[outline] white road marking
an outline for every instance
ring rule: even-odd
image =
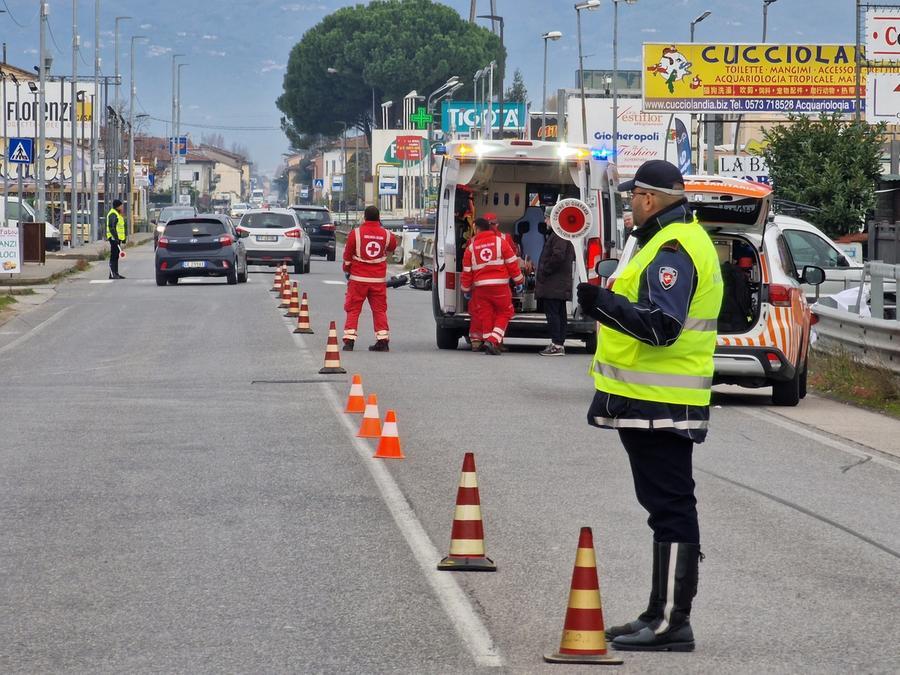
[[[106,279],[108,280],[90,280],[89,283],[92,284],[112,284],[114,280],[110,279]]]
[[[336,417],[341,423],[348,437],[360,458],[368,469],[399,530],[406,540],[426,580],[439,600],[461,640],[477,664],[483,667],[503,667],[503,659],[487,628],[451,573],[438,571],[436,566],[441,557],[401,490],[383,463],[372,459],[373,450],[364,440],[356,437],[356,430],[343,410],[343,405],[329,383],[323,382],[321,388]],[[317,365],[301,334],[293,334],[294,340],[301,349],[302,358],[312,367]],[[295,323],[285,320],[286,325],[293,330]]]
[[[0,354],[12,349],[26,341],[43,330],[48,326],[60,318],[60,317],[72,307],[65,307],[54,314],[24,334],[4,346],[0,347]]]
[[[824,445],[859,458],[864,458],[897,471],[900,471],[900,462],[895,458],[888,458],[885,454],[874,449],[868,452],[820,433],[798,423],[789,420],[777,414],[747,407],[737,407],[740,412],[808,438]]]
[[[322,283],[328,285],[342,285],[342,286],[346,285],[346,281],[326,280],[322,280]]]

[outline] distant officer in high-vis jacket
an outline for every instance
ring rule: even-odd
[[[121,200],[116,199],[108,213],[106,219],[106,231],[107,239],[110,244],[109,271],[109,279],[124,279],[125,277],[119,274],[118,269],[121,248],[124,248],[126,237],[126,222],[124,216],[124,206]]]
[[[483,332],[483,344],[485,352],[492,355],[501,355],[500,344],[503,340],[507,326],[514,313],[509,281],[515,283],[517,292],[523,291],[524,277],[520,270],[515,252],[505,240],[493,232],[489,222],[482,217],[475,220],[476,234],[464,251],[461,288],[466,299],[470,300],[469,311]]]
[[[359,318],[364,300],[368,299],[373,315],[376,342],[369,347],[369,351],[389,351],[390,334],[387,313],[387,256],[395,250],[397,243],[395,236],[380,225],[380,211],[374,205],[365,208],[363,223],[350,232],[345,245],[343,257],[343,267],[348,283],[345,305],[346,318],[343,337],[344,351],[352,351],[356,341]]]
[[[615,649],[690,651],[695,647],[689,616],[697,589],[700,542],[692,466],[693,444],[705,441],[709,420],[709,406],[714,369],[713,360],[723,288],[717,253],[708,235],[693,215],[684,196],[684,179],[676,166],[656,159],[642,164],[631,181],[619,185],[619,190],[632,192],[633,233],[640,247],[608,290],[585,283],[578,286],[578,301],[584,311],[601,323],[593,369],[596,391],[587,417],[591,426],[617,429],[629,458],[637,499],[649,514],[648,522],[653,532],[653,568],[650,600],[647,609],[635,621],[606,630]]]

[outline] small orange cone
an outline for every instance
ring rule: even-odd
[[[565,621],[559,651],[553,654],[544,655],[544,660],[551,663],[567,663],[613,665],[619,665],[623,663],[622,659],[608,655],[606,644],[604,622],[591,527],[581,527]]]
[[[329,332],[323,368],[319,370],[319,374],[346,373],[346,370],[341,366],[340,357],[337,340],[336,327],[335,321],[330,322]]]
[[[291,296],[288,310],[284,316],[289,318],[298,317],[300,312],[299,297],[299,290],[297,282],[293,281],[291,289]]]
[[[396,413],[392,410],[388,410],[385,419],[379,443],[373,457],[387,459],[404,459],[405,457],[401,449],[399,436],[396,419]]]
[[[484,536],[479,493],[473,452],[466,452],[459,483],[454,518],[452,528],[449,555],[438,564],[437,569],[448,571],[496,571],[496,564],[485,555]]]
[[[309,318],[309,312],[307,294],[305,291],[302,295],[298,317],[298,324],[293,333],[311,334],[315,332],[310,328]]]
[[[270,290],[274,293],[280,293],[282,283],[283,267],[279,266],[276,270],[274,275],[273,286]]]
[[[280,308],[286,309],[290,306],[291,294],[291,282],[289,275],[285,274],[280,295],[280,302],[278,306]]]
[[[376,395],[370,394],[368,398],[360,428],[357,434],[358,438],[379,438],[381,435],[381,427]]]
[[[347,413],[364,413],[366,405],[365,402],[361,376],[357,374],[353,376],[350,390],[344,412]]]

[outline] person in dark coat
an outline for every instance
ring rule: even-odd
[[[551,344],[539,354],[543,356],[561,356],[565,354],[564,344],[567,330],[567,301],[572,301],[573,267],[575,259],[575,251],[571,243],[551,230],[543,248],[536,273],[535,296],[542,301],[551,336]]]

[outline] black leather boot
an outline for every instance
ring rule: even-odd
[[[635,620],[628,623],[608,628],[605,632],[608,641],[620,636],[636,633],[656,620],[662,617],[663,601],[659,594],[659,563],[660,559],[659,544],[653,541],[653,558],[651,592],[647,609]]]
[[[616,650],[639,651],[693,651],[695,644],[689,618],[693,599],[697,592],[700,555],[700,545],[681,543],[659,543],[659,592],[663,605],[661,617],[634,633],[616,637],[611,644]]]
[[[369,351],[382,352],[389,352],[389,341],[386,339],[378,339],[375,344],[369,346]]]

